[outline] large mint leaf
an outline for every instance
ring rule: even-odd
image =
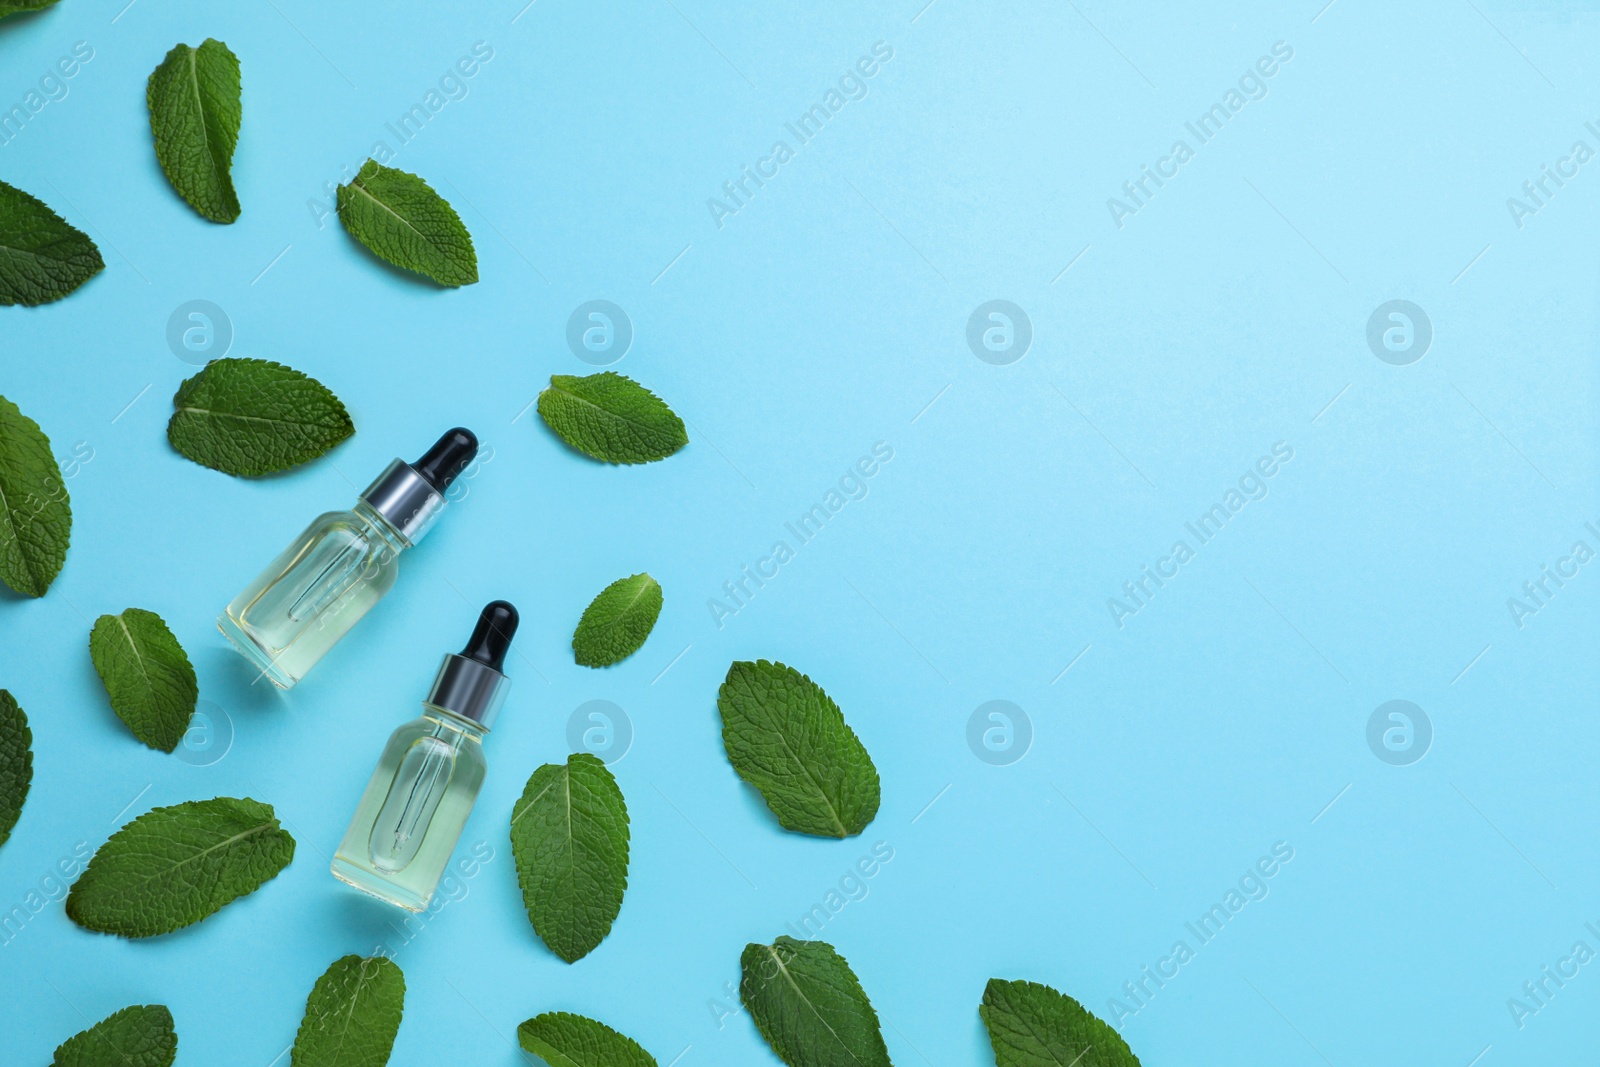
[[[142,1005],[122,1009],[69,1039],[55,1050],[52,1067],[170,1067],[176,1057],[177,1037],[171,1012],[164,1005]]]
[[[989,1033],[998,1067],[1139,1067],[1139,1061],[1117,1031],[1088,1011],[1076,1000],[1040,983],[989,979],[978,1011]]]
[[[597,595],[583,613],[572,640],[576,663],[591,667],[602,667],[616,664],[636,652],[645,642],[657,621],[663,602],[661,587],[647,572],[614,581]]]
[[[259,359],[227,358],[213,361],[181,385],[174,399],[175,411],[168,424],[168,440],[179,453],[201,465],[238,476],[257,476],[285,470],[320,456],[354,433],[353,422],[342,401],[322,384],[299,371],[274,362]]]
[[[158,161],[176,191],[201,215],[213,222],[233,223],[241,212],[231,177],[231,165],[242,117],[240,67],[238,59],[224,43],[208,38],[197,48],[181,43],[172,48],[147,81],[147,102]]]
[[[841,838],[858,834],[873,820],[880,802],[880,781],[871,757],[828,695],[805,675],[785,665],[762,660],[734,662],[730,668],[718,696],[725,750],[738,775],[758,790],[782,826],[791,831]]]
[[[129,608],[120,615],[101,615],[90,634],[91,659],[107,691],[113,709],[144,745],[171,753],[185,734],[199,698],[195,671],[179,642],[159,615],[143,609]]]
[[[552,1067],[658,1067],[655,1058],[632,1039],[595,1020],[566,1012],[551,1012],[526,1020],[518,1026],[518,1038],[522,1048],[543,1060]]]
[[[546,764],[533,773],[513,813],[510,830],[514,859],[526,908],[535,931],[555,954],[570,964],[590,952],[605,938],[619,912],[628,878],[629,820],[622,792],[604,762],[589,753],[574,753],[565,764]]]
[[[666,458],[689,443],[684,423],[662,400],[630,378],[608,371],[584,377],[552,375],[551,385],[538,396],[537,411],[553,432],[572,448],[592,458],[615,464],[638,464]]]
[[[97,852],[68,894],[65,908],[70,919],[88,929],[134,938],[163,935],[201,921],[238,897],[249,894],[282,871],[294,857],[295,841],[280,825],[271,806],[249,799],[222,797],[153,809],[119,829]]]
[[[452,206],[418,176],[368,160],[353,180],[337,189],[337,207],[341,223],[352,236],[384,262],[425,276],[446,287],[457,287],[478,282],[477,263],[471,236]]]
[[[9,691],[0,688],[0,845],[4,844],[18,822],[31,785],[33,764],[31,744],[32,736],[25,714]]]
[[[406,988],[402,971],[390,958],[347,955],[335,961],[315,984],[307,1002],[305,1014],[294,1043],[290,1061],[291,1067],[383,1067],[388,1061],[401,1022]]]
[[[104,262],[96,245],[85,233],[73,227],[40,200],[0,180],[0,305],[39,305],[63,299],[104,268]]]
[[[0,0],[0,19],[18,13],[42,10],[55,4],[60,0]]]
[[[781,935],[772,945],[748,944],[741,956],[741,1000],[765,1040],[788,1067],[891,1067],[876,1013],[847,961],[824,941],[804,941]]]
[[[14,590],[30,597],[42,597],[62,568],[69,545],[72,515],[66,487],[49,441],[38,425],[4,397],[0,397],[0,579]]]

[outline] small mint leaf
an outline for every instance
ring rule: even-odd
[[[104,268],[104,262],[94,242],[35,197],[0,180],[0,305],[39,305],[63,299]]]
[[[590,667],[601,667],[613,665],[632,655],[644,644],[657,620],[663,604],[662,588],[647,572],[614,581],[595,597],[583,613],[572,640],[576,663]]]
[[[66,915],[83,928],[133,938],[149,937],[172,932],[203,920],[237,898],[253,892],[282,871],[294,857],[295,841],[280,825],[271,806],[249,799],[221,797],[153,809],[122,827],[97,851],[66,897]]]
[[[336,202],[341,223],[354,238],[384,262],[425,276],[445,287],[457,287],[478,282],[477,263],[472,237],[451,205],[415,174],[383,166],[369,159],[350,183],[338,187]]]
[[[217,223],[233,223],[241,212],[231,176],[231,166],[242,118],[240,63],[226,44],[209,38],[196,48],[181,43],[173,47],[147,80],[147,102],[158,161],[175,190],[203,217]]]
[[[0,688],[0,845],[4,844],[18,822],[31,785],[33,764],[31,745],[32,737],[25,714],[9,691]]]
[[[772,945],[748,944],[741,956],[740,1000],[770,1047],[788,1067],[891,1067],[875,1010],[846,960],[824,941],[802,941],[781,935]]]
[[[177,1039],[172,1014],[164,1005],[143,1005],[122,1009],[69,1039],[55,1049],[52,1067],[170,1067],[176,1058]]]
[[[185,734],[199,698],[196,672],[178,641],[159,614],[131,607],[119,615],[102,615],[94,625],[90,639],[91,659],[107,691],[112,708],[142,743],[170,754]]]
[[[513,812],[510,831],[515,865],[530,923],[552,952],[570,964],[596,948],[608,933],[619,912],[627,884],[629,821],[624,796],[604,762],[589,753],[574,753],[565,764],[546,764],[533,773]]]
[[[632,1039],[595,1020],[566,1012],[551,1012],[526,1020],[518,1026],[518,1039],[523,1050],[539,1057],[552,1067],[658,1067],[655,1058]]]
[[[405,992],[405,977],[397,964],[385,957],[364,958],[351,954],[336,960],[315,983],[291,1052],[290,1067],[384,1067],[388,1062],[402,1018]]]
[[[60,0],[0,0],[0,20],[10,15],[41,10],[54,5]]]
[[[663,459],[689,443],[684,423],[662,400],[630,378],[608,371],[584,377],[553,375],[550,386],[538,396],[537,411],[553,432],[571,447],[592,458],[614,464],[637,464]]]
[[[353,422],[343,403],[326,386],[299,371],[271,361],[257,359],[227,358],[213,361],[181,385],[174,398],[175,411],[168,424],[168,440],[180,454],[204,466],[237,476],[257,476],[283,471],[321,456],[355,432]]]
[[[1040,983],[989,979],[978,1011],[989,1033],[997,1067],[1053,1067],[1073,1063],[1081,1067],[1139,1067],[1139,1061],[1115,1029],[1085,1009],[1078,1001]]]
[[[783,664],[764,661],[732,663],[718,695],[725,750],[739,776],[757,789],[785,830],[841,838],[861,833],[876,815],[880,800],[880,779],[868,751],[846,723],[836,703],[807,676]]]

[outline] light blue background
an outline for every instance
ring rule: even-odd
[[[1295,858],[1123,1028],[1145,1064],[1579,1063],[1600,1036],[1600,963],[1590,963],[1519,1030],[1505,1003],[1600,921],[1595,648],[1600,564],[1591,563],[1519,629],[1506,602],[1596,524],[1597,160],[1518,229],[1505,203],[1600,120],[1597,5],[1475,0],[1185,4],[903,2],[848,5],[493,0],[468,4],[65,0],[53,11],[0,24],[0,104],[10,107],[80,39],[95,57],[0,153],[0,173],[97,237],[108,269],[64,303],[2,312],[5,394],[42,425],[63,457],[82,441],[94,456],[71,480],[74,544],[48,597],[0,601],[0,681],[27,709],[36,737],[34,792],[0,859],[0,906],[20,905],[57,861],[152,806],[229,793],[270,801],[300,843],[294,864],[259,892],[183,933],[136,944],[77,930],[53,902],[0,949],[7,1059],[42,1064],[68,1035],[130,1002],[171,1006],[183,1063],[284,1064],[310,986],[332,959],[396,940],[392,914],[336,885],[326,864],[388,731],[415,713],[441,653],[459,646],[482,602],[506,596],[522,608],[512,696],[487,748],[491,774],[462,843],[487,842],[495,857],[397,953],[409,990],[393,1064],[516,1063],[516,1023],[547,1009],[588,1013],[637,1038],[666,1066],[774,1062],[745,1016],[716,1021],[744,944],[785,933],[878,840],[895,856],[824,929],[872,995],[897,1064],[990,1062],[976,1006],[989,976],[1034,978],[1099,1011],[1280,840]],[[255,688],[211,624],[220,607],[306,522],[459,422],[494,450],[386,602],[290,695]],[[590,698],[627,708],[637,739],[616,770],[633,819],[631,887],[611,937],[572,967],[547,952],[525,920],[506,838],[510,808],[535,766],[565,757],[567,716]],[[725,762],[713,697],[730,661],[762,656],[805,669],[839,702],[883,773],[883,808],[862,838],[837,843],[783,833]],[[317,376],[349,404],[359,432],[328,457],[282,477],[237,481],[172,454],[162,432],[186,365],[165,344],[167,316],[195,297],[227,309],[237,355],[277,359]],[[476,238],[482,283],[442,292],[380,266],[309,205],[480,39],[495,56],[395,159],[453,201]],[[659,465],[609,469],[566,451],[526,408],[552,373],[589,373],[563,341],[568,313],[593,297],[626,307],[637,337],[618,370],[649,384],[691,423],[691,446]],[[245,120],[234,168],[244,215],[226,228],[201,221],[166,185],[150,148],[143,82],[174,42],[225,39],[243,62]],[[168,619],[237,735],[222,761],[199,768],[138,745],[110,712],[85,648],[91,619],[135,605]],[[574,667],[567,644],[582,606],[609,580],[647,568],[665,586],[666,610],[642,652],[607,672]],[[1105,604],[1279,440],[1295,457],[1140,613],[1117,628]],[[826,128],[720,229],[705,204],[879,40],[895,54]],[[1252,101],[1120,230],[1105,204],[1280,40],[1295,53]],[[895,458],[721,629],[706,604],[880,440]],[[971,310],[997,297],[1027,309],[1036,339],[1020,363],[980,363],[963,339]],[[1425,759],[1391,767],[1367,748],[1367,717],[1388,699],[1416,701],[1436,730]],[[1391,367],[1364,340],[1372,309],[1400,297],[1425,308],[1436,334],[1421,362]],[[1024,759],[991,767],[967,748],[966,719],[991,698],[1021,705],[1036,735]]]

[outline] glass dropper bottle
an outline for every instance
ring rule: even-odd
[[[468,429],[457,427],[445,433],[415,464],[394,459],[349,510],[325,513],[317,518],[231,602],[217,620],[218,628],[263,677],[282,689],[292,688],[396,583],[399,553],[417,544],[445,509],[447,488],[476,455],[479,441]]]
[[[486,774],[481,742],[492,726],[511,681],[504,674],[504,660],[519,622],[516,609],[506,601],[493,601],[485,607],[463,652],[445,656],[419,717],[401,726],[390,737],[330,867],[335,877],[371,895],[413,912],[426,909],[446,868]]]

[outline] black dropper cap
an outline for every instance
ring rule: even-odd
[[[486,605],[466,646],[459,655],[465,658],[473,660],[503,674],[505,657],[519,624],[519,614],[512,604],[503,600],[496,600]]]
[[[511,681],[504,673],[504,660],[518,626],[518,612],[509,602],[498,600],[486,605],[466,646],[461,654],[446,654],[425,703],[475,723],[487,731],[492,727]]]
[[[443,494],[458,476],[474,459],[478,450],[478,439],[469,429],[457,427],[448,431],[417,461],[411,464],[412,468],[439,493]]]

